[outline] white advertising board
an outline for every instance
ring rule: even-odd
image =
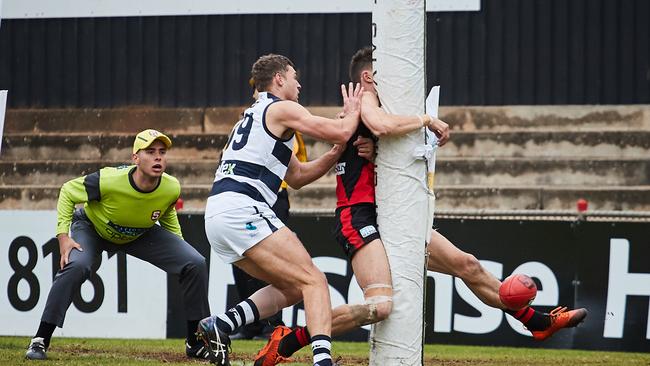
[[[80,287],[81,298],[71,305],[66,316],[64,328],[58,328],[54,336],[121,338],[165,338],[167,326],[167,278],[164,272],[150,264],[130,256],[120,257],[120,253],[110,257],[104,251],[101,265],[95,276]],[[58,243],[53,236],[56,224],[56,211],[22,211],[0,210],[0,293],[7,295],[0,297],[0,313],[3,317],[0,335],[11,335],[32,336],[37,330],[52,282],[53,274],[58,268]]]
[[[292,0],[257,1],[200,0],[186,1],[164,0],[143,0],[137,1],[117,0],[4,0],[4,11],[6,19],[27,18],[68,18],[91,17],[146,16],[191,15],[230,14],[275,14],[298,13],[370,13],[373,1],[367,0],[296,1]],[[480,11],[480,0],[437,0],[427,2],[427,11]]]

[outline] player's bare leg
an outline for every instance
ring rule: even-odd
[[[376,239],[358,249],[351,261],[357,282],[364,292],[365,303],[359,304],[347,304],[339,306],[332,311],[332,335],[339,335],[362,326],[375,323],[387,318],[392,310],[392,283],[388,259],[383,244],[380,239]],[[304,327],[299,327],[289,333],[287,327],[277,327],[267,346],[257,354],[255,366],[262,366],[275,365],[280,361],[289,357],[307,344],[310,335]]]
[[[538,340],[543,340],[549,337],[562,328],[575,327],[584,320],[587,315],[587,310],[583,308],[568,311],[566,307],[558,307],[549,314],[540,313],[529,306],[514,310],[508,309],[501,301],[499,297],[499,289],[501,282],[484,268],[474,256],[459,249],[441,234],[433,230],[427,249],[429,255],[427,268],[429,270],[447,274],[461,278],[472,292],[487,305],[501,309],[523,323],[531,332],[534,338]]]
[[[329,358],[331,327],[331,303],[329,295],[329,289],[325,275],[316,267],[302,244],[294,233],[285,227],[268,237],[245,253],[245,259],[237,263],[240,268],[272,285],[257,292],[250,299],[261,304],[265,309],[260,311],[260,316],[264,315],[269,316],[278,311],[278,306],[282,305],[286,306],[296,302],[295,295],[292,289],[298,289],[304,303],[306,315],[307,327],[313,336],[309,339],[314,349],[314,363],[320,361],[324,364],[331,360],[321,360],[323,347],[327,347],[327,357]]]
[[[476,257],[459,249],[441,234],[434,230],[427,248],[429,255],[427,269],[431,271],[447,274],[461,278],[470,289],[482,302],[495,308],[506,309],[506,306],[500,301],[498,292],[501,282],[481,265]]]
[[[305,307],[307,325],[311,333],[329,335],[331,334],[331,304],[326,276],[315,266],[310,256],[295,234],[285,227],[280,229],[244,253],[246,258],[236,264],[241,268],[253,276],[258,276],[278,289],[286,291],[290,288],[296,288],[301,292]]]
[[[363,291],[365,300],[365,304],[347,304],[339,306],[332,311],[332,335],[338,335],[343,334],[358,327],[378,322],[387,318],[392,310],[392,283],[388,259],[383,244],[379,238],[362,247],[353,257],[351,263],[357,282]]]
[[[243,325],[274,314],[280,309],[304,299],[307,324],[310,331],[314,336],[310,339],[315,352],[314,362],[320,361],[325,365],[331,364],[330,351],[331,315],[331,305],[328,286],[325,276],[315,265],[297,236],[287,228],[283,227],[246,251],[243,259],[234,263],[248,273],[270,284],[225,313],[205,319],[199,327],[218,329],[211,334],[223,332],[226,336]]]

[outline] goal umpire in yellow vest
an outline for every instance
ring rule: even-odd
[[[208,299],[208,271],[205,258],[189,244],[183,240],[175,206],[180,194],[180,185],[177,179],[165,172],[167,162],[166,154],[172,143],[169,137],[155,130],[148,129],[139,133],[135,138],[132,157],[133,165],[117,167],[105,167],[96,172],[66,182],[61,188],[57,207],[58,215],[56,232],[61,256],[60,269],[56,275],[49,293],[39,328],[26,353],[27,359],[44,359],[55,327],[63,327],[66,312],[73,299],[73,294],[90,275],[93,267],[101,257],[101,251],[114,252],[121,251],[150,263],[170,274],[178,275],[183,295],[184,310],[187,317],[187,333],[186,354],[191,357],[205,357],[205,351],[194,335],[199,320],[210,314]],[[83,208],[75,209],[75,205],[83,203]]]

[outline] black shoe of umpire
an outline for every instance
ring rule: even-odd
[[[46,352],[47,350],[44,343],[44,338],[40,337],[36,337],[31,340],[30,345],[29,345],[25,355],[26,359],[33,360],[47,360]]]
[[[229,355],[231,341],[228,335],[217,328],[216,323],[216,317],[209,317],[200,321],[197,330],[197,336],[199,340],[201,340],[208,350],[210,362],[222,366],[230,366]]]

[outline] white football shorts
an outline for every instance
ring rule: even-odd
[[[261,204],[258,206],[251,206],[234,209],[215,214],[205,219],[205,229],[208,240],[212,248],[226,264],[232,263],[240,260],[244,258],[243,254],[249,249],[263,240],[274,232],[285,226],[283,222],[277,218],[274,212],[265,204]]]

